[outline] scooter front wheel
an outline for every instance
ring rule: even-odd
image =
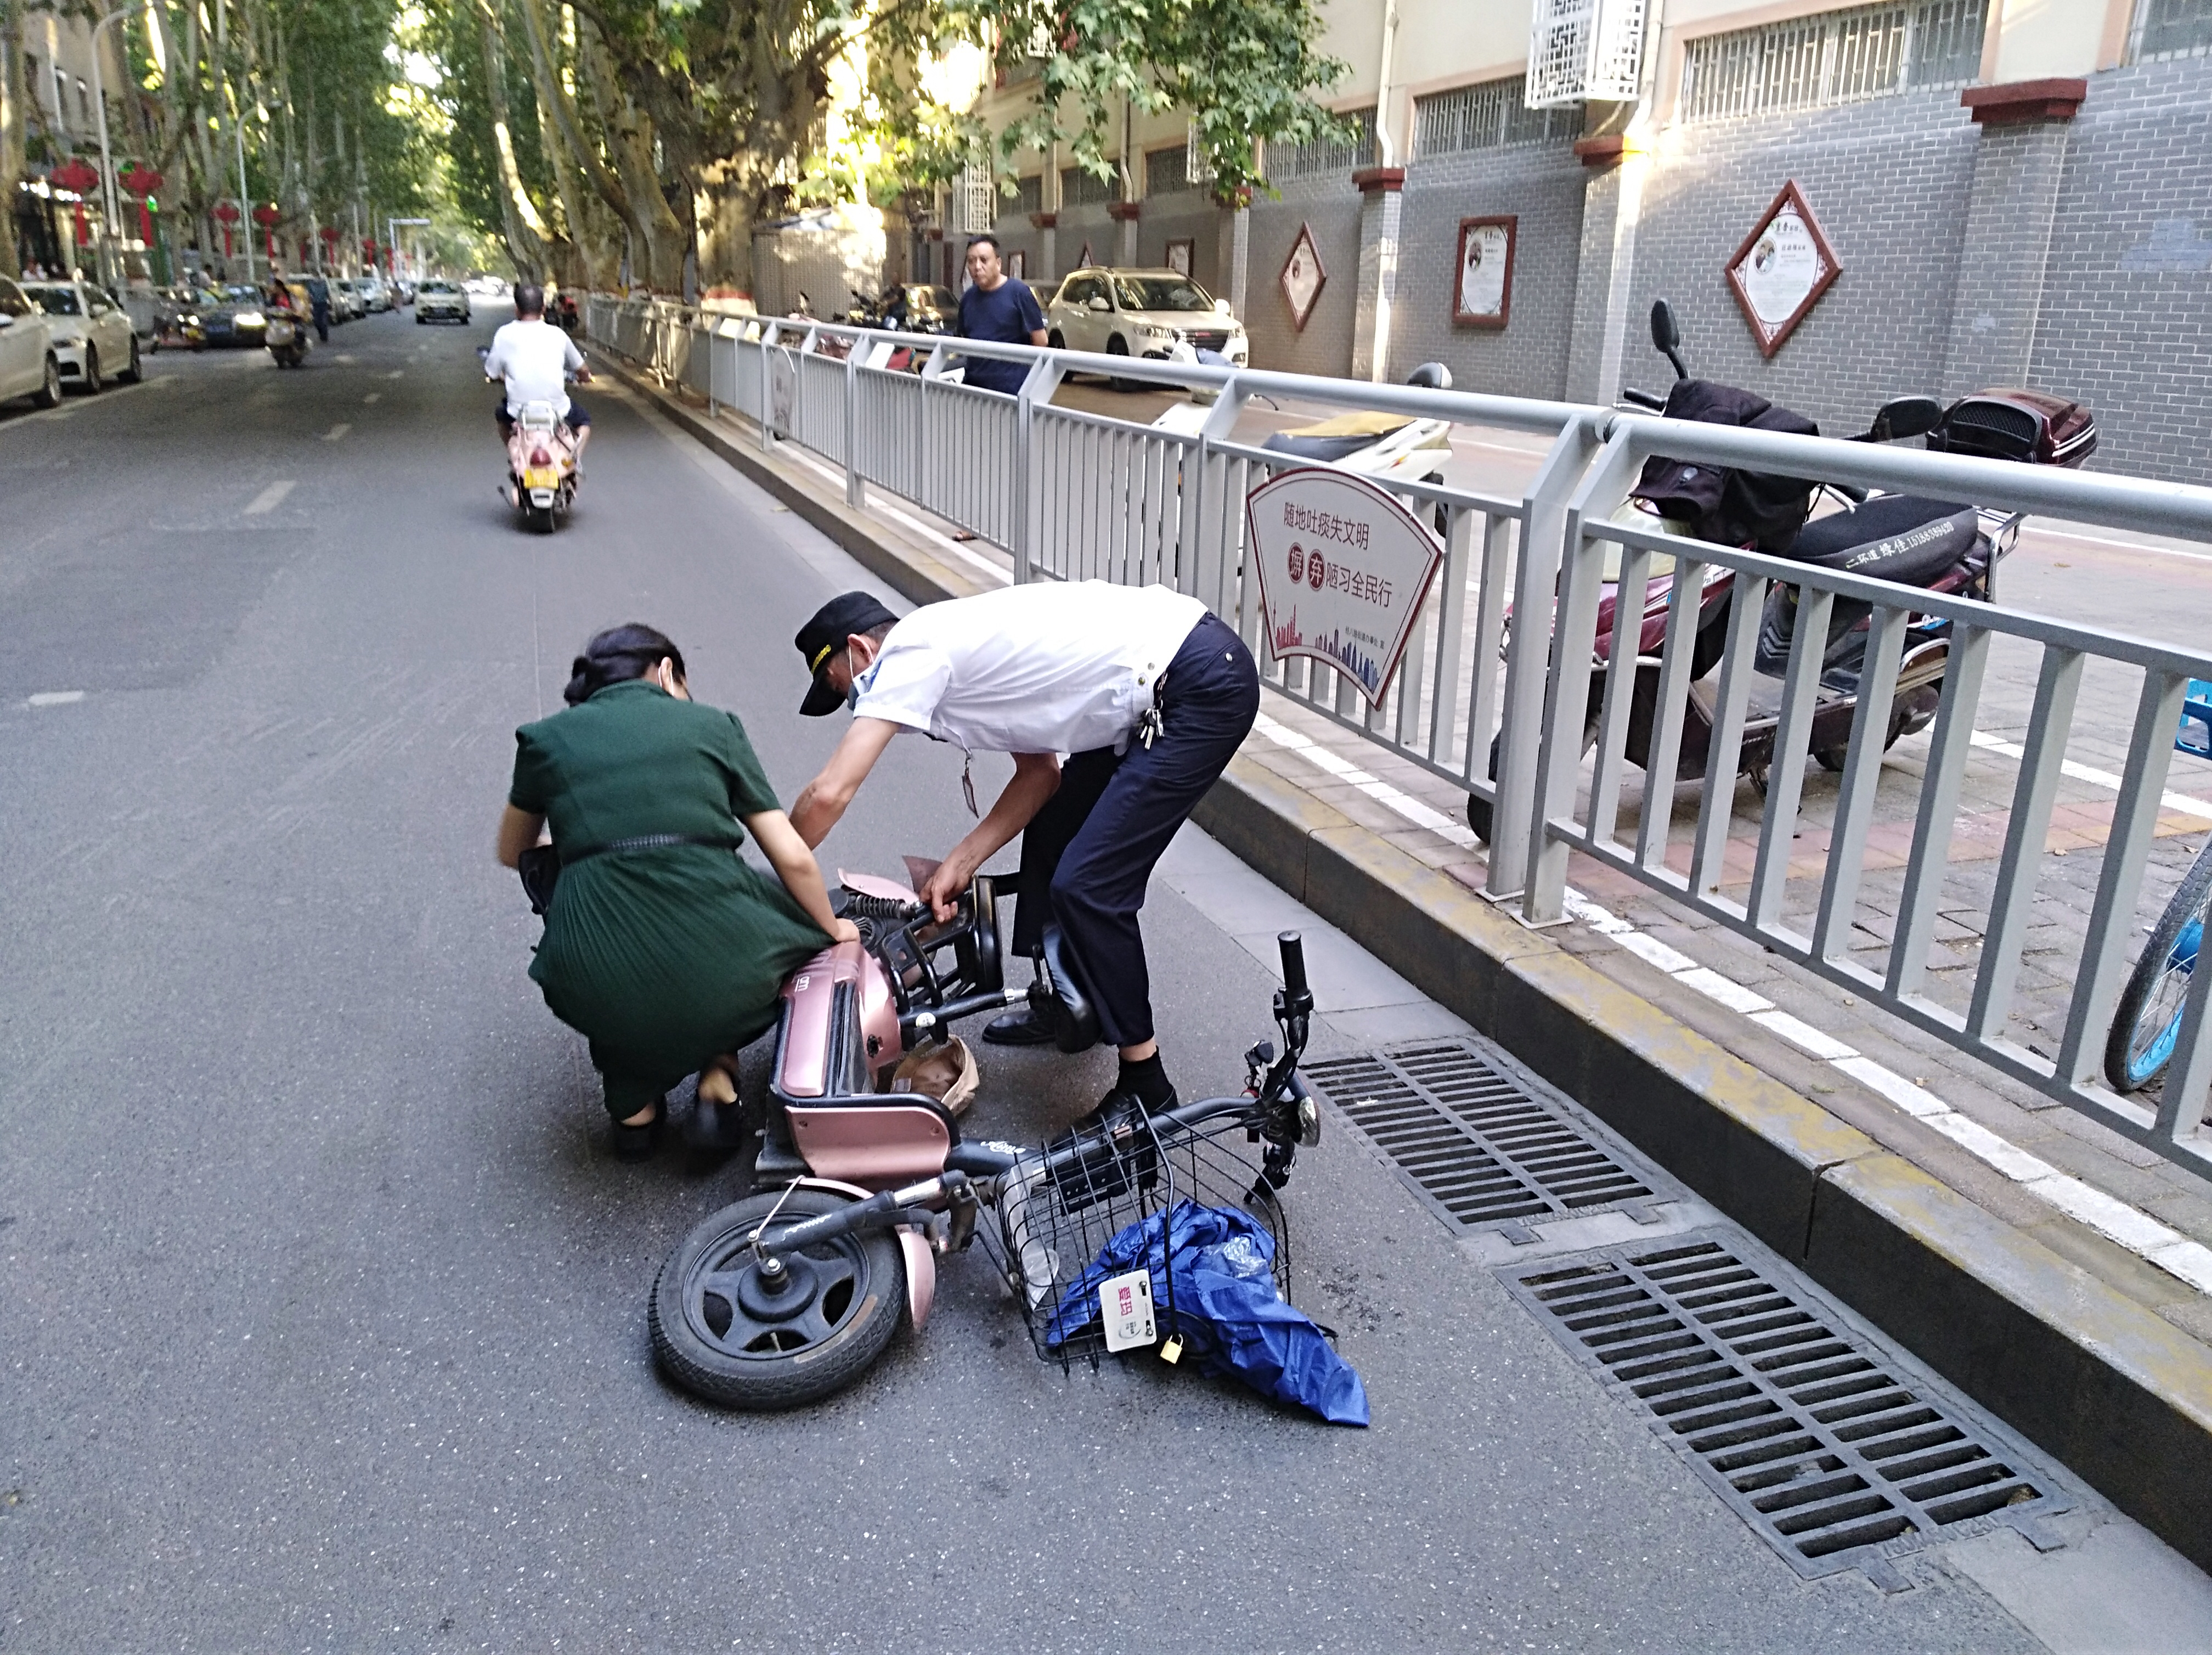
[[[682,1388],[720,1405],[750,1410],[785,1409],[820,1401],[854,1382],[882,1354],[904,1315],[904,1268],[897,1239],[885,1229],[848,1234],[782,1256],[786,1268],[781,1281],[766,1276],[752,1252],[752,1236],[773,1212],[780,1224],[838,1211],[852,1199],[830,1190],[769,1190],[723,1208],[692,1229],[663,1267],[650,1295],[648,1319],[653,1347],[663,1371]]]

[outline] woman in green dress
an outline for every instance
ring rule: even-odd
[[[548,824],[563,866],[530,972],[556,1015],[586,1037],[615,1127],[615,1148],[627,1159],[648,1154],[665,1111],[663,1095],[691,1072],[701,1072],[702,1095],[717,1102],[733,1098],[734,1052],[773,1027],[782,978],[832,941],[854,938],[854,926],[832,915],[819,867],[776,801],[737,717],[690,701],[681,652],[655,629],[632,624],[598,634],[574,662],[563,712],[519,728],[513,782],[498,835],[499,861],[514,867]],[[749,831],[781,882],[765,879],[735,853]]]

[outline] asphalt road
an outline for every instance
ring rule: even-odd
[[[1039,1362],[980,1257],[946,1266],[935,1318],[843,1398],[793,1417],[725,1415],[669,1389],[648,1360],[643,1299],[658,1263],[684,1230],[741,1187],[734,1167],[679,1148],[641,1168],[613,1164],[582,1042],[549,1015],[524,972],[536,924],[489,849],[518,725],[557,706],[569,655],[596,627],[640,618],[679,638],[701,698],[738,709],[787,799],[826,754],[842,721],[800,721],[793,630],[857,566],[611,389],[592,395],[598,426],[577,518],[551,539],[522,534],[493,491],[501,464],[472,350],[490,331],[416,328],[403,313],[350,325],[295,374],[255,354],[149,358],[150,383],[0,424],[0,1650],[1066,1649],[2029,1650],[2030,1599],[1938,1560],[1887,1597],[1855,1575],[1803,1583],[1555,1345],[1383,1171],[1340,1133],[1303,1164],[1291,1190],[1299,1300],[1341,1333],[1375,1403],[1371,1431],[1333,1430],[1145,1360],[1067,1376]],[[1267,1028],[1268,974],[1206,891],[1202,842],[1146,911],[1165,1049],[1184,1092],[1235,1084],[1237,1051]],[[889,870],[962,831],[956,756],[902,742],[824,851],[824,864]],[[1033,1136],[1096,1101],[1111,1059],[990,1054],[975,1130]],[[1440,1014],[1351,991],[1372,968],[1343,950],[1322,1045],[1428,1025]]]

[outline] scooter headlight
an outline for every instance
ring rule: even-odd
[[[242,311],[236,313],[234,319],[235,326],[242,327],[260,326],[265,325],[265,318],[258,311]]]

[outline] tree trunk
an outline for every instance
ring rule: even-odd
[[[20,276],[15,215],[19,194],[18,185],[25,166],[25,103],[20,34],[21,19],[20,0],[0,0],[0,275]]]
[[[679,291],[684,254],[691,239],[685,224],[676,218],[660,186],[654,164],[653,126],[642,109],[623,92],[598,29],[579,16],[577,30],[578,57],[624,189],[632,206],[631,222],[637,237],[632,257],[642,262],[641,283],[657,292]]]
[[[530,46],[530,70],[543,118],[550,117],[558,140],[546,146],[563,205],[574,225],[581,223],[583,203],[572,175],[580,169],[602,202],[629,231],[633,241],[643,240],[643,228],[622,181],[605,166],[584,132],[580,113],[560,81],[549,26],[540,9],[543,0],[514,0],[523,18]]]
[[[486,0],[479,0],[477,21],[499,179],[503,235],[520,274],[531,280],[542,280],[546,251],[551,236],[522,184],[514,150],[506,86],[506,67],[499,34]]]

